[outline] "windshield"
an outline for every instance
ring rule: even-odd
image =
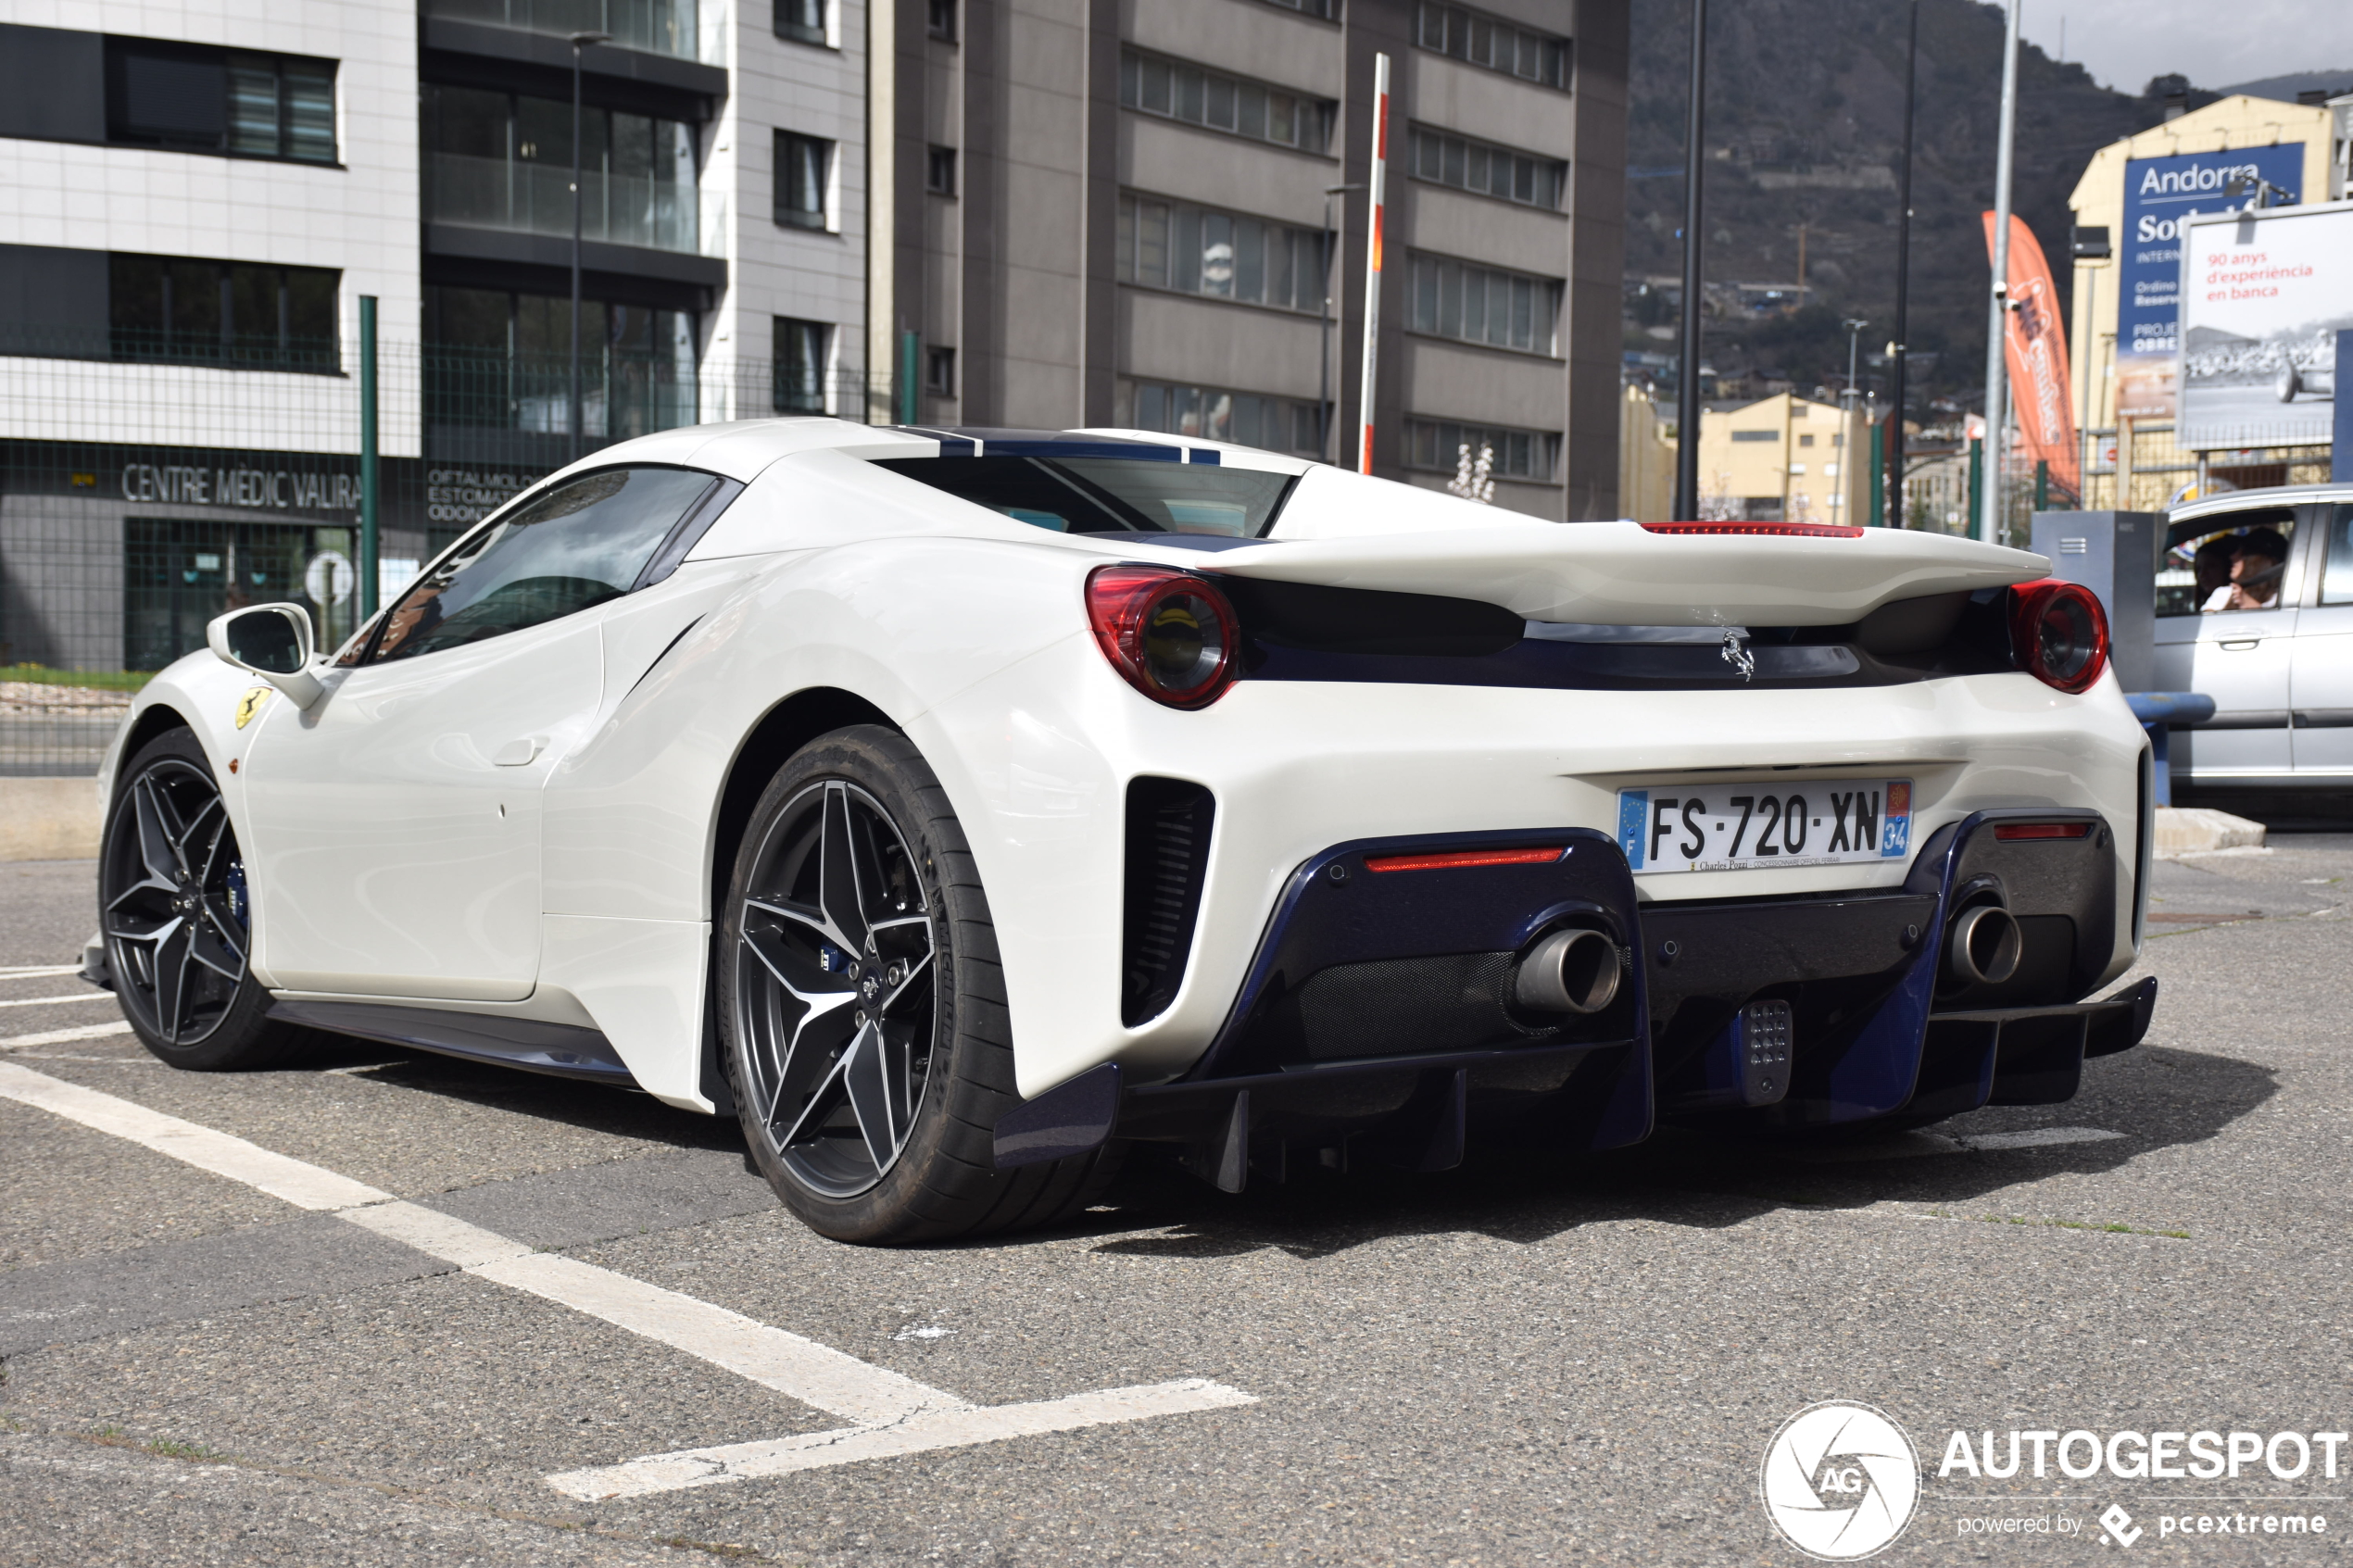
[[[878,465],[1033,526],[1063,533],[1161,532],[1250,538],[1265,536],[1297,477],[1290,474],[1145,459],[984,456],[882,460]]]

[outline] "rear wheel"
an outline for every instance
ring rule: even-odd
[[[145,745],[123,768],[103,836],[99,883],[101,930],[116,993],[133,1032],[154,1055],[175,1067],[204,1071],[247,1069],[275,1063],[303,1040],[307,1032],[265,1020],[271,999],[249,969],[251,907],[241,853],[208,759],[192,731],[176,727]]]
[[[1006,1173],[993,1167],[993,1129],[1000,1112],[1018,1101],[1004,997],[988,909],[961,827],[932,771],[903,735],[862,725],[822,737],[781,769],[753,810],[731,879],[718,975],[724,1055],[751,1154],[782,1200],[820,1234],[849,1242],[909,1243],[1049,1223],[1084,1208],[1110,1173],[1104,1152]]]

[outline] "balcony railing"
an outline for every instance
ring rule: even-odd
[[[573,232],[571,169],[560,166],[434,153],[430,158],[426,216],[433,221],[567,237]],[[581,182],[583,239],[692,254],[698,250],[696,186],[585,170]]]
[[[698,58],[697,0],[425,0],[425,14],[567,38],[576,32],[599,31],[610,34],[612,44],[690,60]]]

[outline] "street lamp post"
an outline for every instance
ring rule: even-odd
[[[1686,179],[1678,414],[1678,450],[1672,516],[1684,521],[1699,516],[1699,448],[1702,419],[1699,373],[1702,334],[1701,314],[1705,100],[1705,59],[1706,0],[1692,0],[1690,75],[1686,149]]]
[[[583,208],[582,178],[583,108],[582,104],[582,59],[585,47],[608,42],[611,34],[590,31],[569,34],[573,54],[572,202],[573,220],[570,275],[570,383],[569,412],[571,460],[577,461],[583,454],[584,429],[581,354]]]
[[[1904,477],[1906,455],[1905,421],[1907,395],[1908,269],[1919,31],[1919,0],[1912,0],[1909,16],[1899,200],[1894,335],[1888,345],[1891,389],[1885,484],[1893,499],[1894,527],[1906,527]]]
[[[1841,323],[1850,332],[1849,372],[1846,381],[1846,395],[1859,402],[1857,351],[1859,332],[1869,323],[1866,319],[1848,318]]]
[[[1319,362],[1318,459],[1331,463],[1330,433],[1334,424],[1330,381],[1330,349],[1333,281],[1336,275],[1336,248],[1332,209],[1333,196],[1364,190],[1362,183],[1346,183],[1324,188],[1323,261],[1323,281],[1321,320],[1321,350]]]

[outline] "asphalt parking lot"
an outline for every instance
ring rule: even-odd
[[[1136,1169],[1078,1225],[986,1245],[883,1252],[822,1242],[784,1213],[747,1166],[735,1127],[620,1093],[357,1044],[262,1074],[181,1075],[139,1050],[109,998],[65,973],[93,922],[89,863],[0,865],[0,1563],[345,1563],[1776,1562],[1806,1561],[1773,1533],[1757,1486],[1776,1428],[1815,1400],[1866,1400],[1903,1427],[1930,1468],[1917,1515],[1885,1561],[1968,1562],[2115,1551],[2096,1517],[2113,1503],[2133,1515],[2132,1553],[2227,1562],[2319,1561],[2353,1531],[2353,1477],[2278,1479],[2259,1464],[2214,1481],[1937,1474],[1952,1432],[2170,1430],[2313,1434],[2353,1426],[2347,1185],[2353,1051],[2353,835],[2306,834],[2159,869],[2145,963],[2164,988],[2146,1045],[2092,1065],[2073,1103],[1986,1110],[1897,1139],[1805,1149],[1669,1135],[1586,1164],[1519,1156],[1431,1178],[1315,1172],[1231,1198],[1164,1168]],[[2159,1530],[2192,1514],[2325,1516],[2321,1536]]]

